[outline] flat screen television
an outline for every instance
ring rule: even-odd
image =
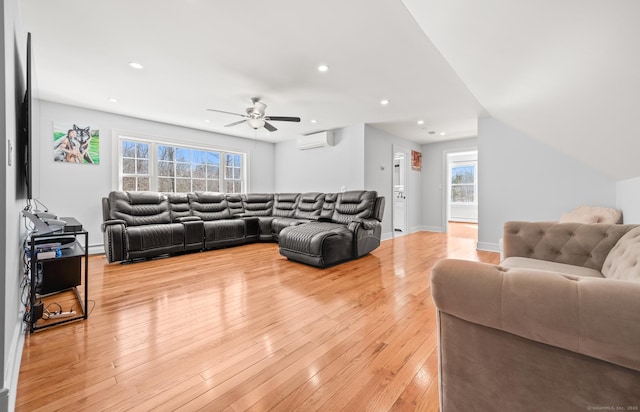
[[[33,189],[34,185],[33,176],[33,134],[38,125],[35,125],[36,117],[34,114],[35,106],[34,97],[35,93],[33,83],[33,66],[31,33],[27,33],[27,39],[26,62],[26,82],[24,98],[21,104],[20,112],[17,151],[18,149],[18,169],[16,175],[18,181],[16,185],[18,198],[24,197],[29,200],[33,199]]]

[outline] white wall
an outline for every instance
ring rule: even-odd
[[[561,214],[581,205],[616,207],[616,182],[587,166],[533,139],[495,119],[487,117],[479,119],[478,130],[479,180],[479,249],[498,251],[498,242],[502,235],[503,224],[510,220],[526,220],[531,221],[558,220]]]
[[[113,141],[112,130],[117,129],[162,138],[177,139],[185,144],[210,145],[214,147],[240,150],[248,153],[250,186],[247,191],[256,192],[274,192],[274,144],[187,128],[45,101],[41,101],[40,108],[41,130],[39,142],[40,163],[34,179],[39,179],[40,192],[34,195],[52,211],[60,216],[72,216],[77,218],[89,233],[89,243],[94,246],[91,252],[100,252],[103,241],[100,226],[102,219],[100,199],[116,188],[112,186],[112,174],[118,172],[113,155]],[[89,126],[100,130],[100,165],[95,165],[53,162],[52,144],[53,122],[75,123],[82,127]]]
[[[275,144],[275,192],[339,192],[343,187],[347,190],[361,190],[365,188],[364,171],[364,124],[360,124],[334,130],[335,146],[301,151],[296,146],[296,138]]]
[[[382,225],[382,239],[388,239],[392,237],[393,230],[392,225],[393,191],[393,151],[394,145],[401,146],[408,150],[421,150],[419,144],[397,137],[367,124],[365,128],[365,144],[364,153],[365,157],[364,178],[364,187],[368,190],[376,190],[380,196],[384,196],[386,201]],[[421,202],[422,198],[422,172],[413,171],[409,165],[406,181],[407,187],[407,199],[409,212],[408,217],[408,233],[422,230]],[[424,153],[423,155],[423,171],[424,169]]]
[[[22,317],[23,310],[20,300],[20,282],[22,278],[23,268],[21,257],[24,231],[20,212],[26,203],[16,185],[18,169],[17,162],[17,113],[23,96],[25,85],[26,55],[26,35],[21,24],[19,1],[15,0],[5,0],[0,11],[2,26],[0,46],[4,64],[0,70],[1,76],[0,87],[2,98],[1,104],[0,127],[4,138],[0,146],[0,152],[4,167],[0,167],[0,179],[3,183],[0,202],[0,213],[3,229],[0,238],[0,265],[2,269],[2,281],[0,281],[0,295],[2,299],[0,306],[0,329],[3,336],[0,340],[2,371],[0,386],[0,411],[12,410],[15,403],[16,389],[24,339]],[[10,153],[8,147],[9,143],[13,149]]]
[[[624,223],[640,224],[640,177],[618,181],[616,185],[616,204],[618,209],[622,210]]]
[[[462,139],[422,145],[423,161],[422,221],[425,230],[437,232],[442,232],[446,231],[446,212],[445,214],[446,201],[445,197],[447,192],[446,188],[447,164],[446,155],[450,153],[477,149],[477,138],[469,138],[467,139]],[[480,199],[483,195],[483,188],[479,186]],[[478,169],[484,169],[483,163],[479,162]]]

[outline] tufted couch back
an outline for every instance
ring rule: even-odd
[[[586,267],[602,271],[605,260],[618,241],[628,232],[636,227],[636,225],[562,223],[552,222],[514,222],[505,222],[504,229],[504,257],[524,257]],[[579,234],[579,241],[575,235]]]
[[[615,279],[640,281],[640,227],[635,227],[627,232],[616,244],[607,257],[602,268],[602,273],[605,277]]]
[[[134,226],[171,223],[169,204],[167,196],[162,193],[152,192],[132,192],[114,191],[109,194],[110,213],[110,218],[123,220],[129,226]]]
[[[169,202],[170,214],[171,218],[171,222],[176,222],[178,218],[190,216],[191,212],[190,210],[189,201],[188,197],[186,193],[165,193]]]

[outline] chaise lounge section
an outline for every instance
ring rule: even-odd
[[[165,255],[235,246],[258,241],[274,241],[280,243],[280,253],[289,259],[318,267],[326,267],[363,256],[378,247],[380,243],[384,198],[378,197],[376,191],[352,191],[341,193],[329,193],[226,194],[207,192],[181,193],[136,192],[113,191],[103,201],[103,225],[105,253],[109,262],[125,262]]]

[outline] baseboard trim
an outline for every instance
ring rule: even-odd
[[[426,231],[431,232],[442,233],[446,231],[440,226],[421,226],[422,230],[422,231]]]
[[[383,233],[381,236],[381,241],[385,241],[388,240],[393,239],[393,234],[390,232],[386,232],[388,233]]]
[[[477,245],[477,250],[483,251],[496,252],[500,252],[500,249],[499,244],[495,243],[482,242],[478,242]]]
[[[25,338],[25,332],[22,321],[18,321],[15,326],[13,336],[11,340],[11,346],[7,358],[8,363],[6,366],[5,383],[9,387],[0,389],[0,410],[14,411],[15,407],[18,381],[23,350]],[[6,405],[7,409],[1,409]]]

